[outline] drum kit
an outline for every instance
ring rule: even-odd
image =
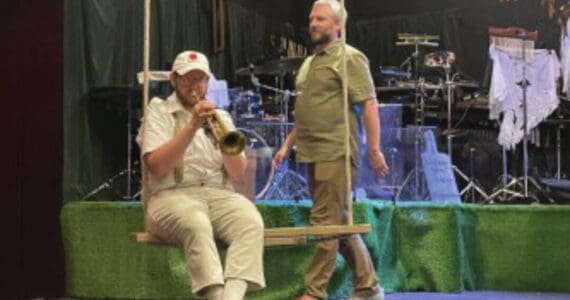
[[[254,130],[271,150],[264,153],[271,152],[280,146],[293,126],[290,122],[290,98],[296,96],[295,92],[283,89],[283,76],[298,71],[303,61],[303,57],[275,59],[259,65],[252,65],[239,69],[234,73],[238,76],[248,77],[255,89],[249,90],[234,90],[229,109],[239,127],[249,130]],[[451,73],[456,60],[455,52],[448,51],[437,51],[426,54],[423,58],[425,67],[445,71],[445,77],[436,82],[429,81],[420,75],[420,54],[422,49],[439,47],[439,37],[432,35],[400,34],[396,45],[400,47],[413,47],[414,51],[399,67],[384,67],[380,69],[386,80],[384,85],[376,88],[377,93],[414,93],[415,121],[417,128],[424,128],[425,104],[430,94],[443,94],[447,103],[447,133],[451,135],[453,126],[451,118],[455,87],[478,88],[478,84],[471,82],[458,82]],[[295,163],[294,168],[286,165],[277,170],[271,170],[271,176],[264,176],[267,180],[266,184],[257,184],[264,187],[264,194],[257,193],[257,198],[270,199],[289,199],[308,198],[308,192],[301,165]],[[416,181],[415,185],[409,184],[415,190],[410,194],[416,199],[422,199],[425,192],[423,185],[421,165],[421,140],[423,136],[422,130],[418,130],[415,154],[415,167],[402,183],[400,191],[404,190],[407,184]],[[469,189],[462,191],[466,193],[472,190],[482,191],[472,179],[464,175],[459,169],[455,168],[457,173],[469,183]],[[274,86],[261,84],[257,76],[276,78]]]
[[[443,133],[448,139],[448,146],[452,143],[452,138],[459,133],[454,128],[452,115],[455,98],[454,91],[458,88],[476,89],[480,86],[476,82],[456,80],[457,75],[451,74],[456,61],[456,56],[454,52],[448,51],[436,51],[428,53],[423,56],[423,70],[442,70],[446,77],[435,80],[429,80],[422,76],[420,59],[423,49],[438,48],[440,36],[403,33],[398,35],[397,47],[410,47],[414,50],[399,67],[382,67],[380,71],[383,85],[375,89],[380,94],[403,94],[411,94],[412,103],[405,103],[404,100],[400,100],[403,104],[414,108],[414,117],[417,130],[414,154],[415,165],[405,178],[398,193],[407,192],[408,196],[414,199],[422,199],[427,197],[424,176],[421,164],[421,153],[423,149],[422,145],[425,125],[426,109],[426,100],[438,99],[437,94],[441,93],[443,101],[435,102],[436,106],[447,104],[447,125]],[[484,197],[488,197],[471,176],[467,176],[457,167],[453,165],[453,171],[467,182],[467,187],[460,193],[464,194],[478,192]],[[400,198],[401,194],[397,194],[396,199]]]
[[[244,67],[236,70],[234,75],[251,82],[251,89],[233,88],[228,90],[230,102],[226,108],[231,114],[236,125],[247,137],[247,148],[256,155],[255,199],[305,199],[310,198],[305,174],[306,166],[295,162],[292,158],[275,170],[271,163],[273,154],[282,144],[292,128],[292,114],[291,103],[298,93],[284,88],[285,76],[295,73],[301,66],[306,57],[285,57],[271,60],[261,64]],[[415,125],[419,128],[424,127],[425,102],[430,92],[446,95],[448,107],[448,130],[452,129],[451,107],[453,102],[453,90],[457,87],[477,88],[477,84],[469,82],[456,82],[450,71],[456,60],[455,53],[448,51],[431,52],[424,56],[424,67],[441,69],[445,70],[446,78],[437,82],[428,81],[420,75],[420,54],[422,49],[439,47],[438,36],[428,35],[400,34],[396,45],[400,47],[412,47],[414,51],[399,67],[382,67],[381,71],[385,78],[384,85],[376,88],[377,93],[409,93],[413,95],[415,111]],[[421,140],[423,136],[422,130],[418,130],[417,135],[418,142],[415,151],[416,164],[413,172],[408,175],[401,185],[403,187],[414,178],[416,182],[414,199],[422,199],[421,178]],[[260,82],[259,76],[266,82],[274,80],[272,86]],[[295,148],[293,148],[291,157],[295,157]]]

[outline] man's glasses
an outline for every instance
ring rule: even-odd
[[[189,86],[193,86],[199,84],[204,83],[208,81],[208,77],[207,76],[199,77],[190,77],[180,76],[179,78],[182,85]]]

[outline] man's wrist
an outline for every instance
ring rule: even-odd
[[[378,147],[368,147],[368,153],[372,154],[375,153],[379,152],[380,150],[380,148]]]
[[[201,122],[198,121],[193,119],[193,120],[190,121],[186,127],[188,133],[194,133],[202,126]]]

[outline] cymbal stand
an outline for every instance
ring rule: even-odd
[[[127,195],[123,199],[133,199],[131,188],[132,172],[132,144],[133,140],[132,129],[132,114],[131,101],[131,97],[129,96],[127,101],[128,105],[127,111],[128,116],[127,129],[128,130],[127,137],[127,191]]]
[[[122,176],[126,174],[130,174],[128,169],[124,169],[110,178],[106,181],[90,192],[84,196],[81,200],[86,200],[90,198],[98,193],[103,190],[110,188],[115,180]]]
[[[453,162],[453,138],[456,136],[452,134],[453,125],[452,127],[452,106],[454,99],[454,89],[455,85],[451,73],[451,66],[447,63],[443,65],[443,67],[446,74],[446,81],[445,83],[447,95],[447,139],[448,155],[452,163],[452,170],[460,177],[467,182],[467,186],[462,190],[460,194],[463,198],[468,192],[470,196],[471,202],[475,202],[475,192],[477,193],[485,199],[488,197],[487,193],[477,183],[474,174],[474,148],[470,148],[470,176],[468,176],[459,169]]]
[[[562,170],[562,142],[561,131],[565,128],[567,123],[570,123],[570,120],[565,119],[562,114],[561,109],[558,109],[556,116],[557,120],[556,129],[556,170],[555,179],[560,180],[564,177]]]
[[[101,191],[105,189],[110,188],[113,182],[118,178],[124,175],[127,175],[127,180],[126,195],[122,197],[125,200],[131,200],[135,199],[137,195],[132,195],[132,178],[134,171],[132,167],[132,143],[134,140],[134,136],[132,132],[132,101],[130,93],[127,99],[127,168],[122,170],[88,193],[81,200],[85,200],[95,195]]]
[[[419,46],[422,42],[418,41],[414,41],[414,51],[410,57],[402,64],[411,64],[412,60],[414,61],[414,77],[415,93],[414,95],[416,111],[415,116],[415,121],[417,128],[415,136],[414,151],[414,169],[407,175],[402,184],[402,190],[410,182],[412,175],[414,178],[414,200],[420,200],[425,198],[426,193],[424,185],[425,181],[420,179],[423,175],[423,171],[421,165],[421,154],[422,148],[423,129],[425,118],[425,85],[424,78],[419,76],[420,52]],[[397,198],[401,197],[397,194]]]

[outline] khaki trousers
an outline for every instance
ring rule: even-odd
[[[193,293],[203,297],[204,289],[213,285],[223,285],[226,279],[241,279],[248,282],[248,290],[255,290],[265,287],[265,282],[262,259],[264,246],[264,228],[263,221],[257,209],[253,203],[241,195],[229,190],[205,187],[191,187],[166,190],[159,192],[151,198],[147,206],[147,231],[165,240],[182,244],[185,252],[187,268],[191,283]],[[224,241],[229,247],[227,253],[224,272],[214,238]]]
[[[368,251],[359,234],[343,240],[330,240],[317,243],[316,252],[305,274],[306,293],[320,299],[327,299],[327,286],[334,270],[337,252],[340,252],[352,270],[353,278],[354,294],[358,296],[366,296],[376,293],[379,289],[375,274],[375,270]],[[338,161],[310,163],[308,167],[309,185],[313,202],[310,219],[311,225],[333,225],[346,224],[348,218],[347,203],[352,199],[347,199],[345,164],[344,158]]]

